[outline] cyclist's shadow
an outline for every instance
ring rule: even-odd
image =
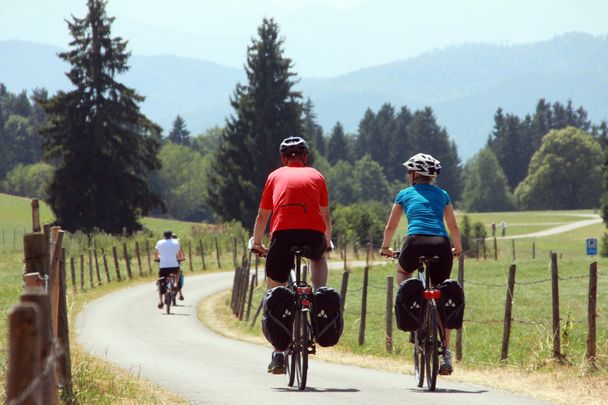
[[[282,392],[304,392],[327,393],[347,393],[360,392],[360,390],[355,388],[318,388],[307,386],[303,391],[299,391],[295,386],[293,387],[277,387],[272,389],[273,391]]]
[[[450,388],[441,388],[437,387],[433,392],[447,394],[483,394],[489,392],[483,389],[475,390],[462,390]],[[409,388],[408,390],[413,393],[428,393],[429,391],[424,388]]]

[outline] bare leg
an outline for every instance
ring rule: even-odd
[[[328,274],[328,269],[327,262],[325,256],[324,256],[317,260],[310,260],[311,266],[311,280],[314,290],[316,290],[321,287],[326,286],[327,282]]]
[[[399,265],[401,264],[397,264],[397,282],[399,286],[403,281],[404,281],[412,277],[412,273],[408,273]]]

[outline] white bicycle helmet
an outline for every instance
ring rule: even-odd
[[[441,165],[439,161],[428,154],[418,153],[410,158],[403,164],[409,171],[413,171],[417,172],[421,175],[431,177],[436,177],[440,173]]]
[[[280,153],[285,154],[290,154],[309,153],[309,148],[308,143],[303,138],[299,137],[288,137],[283,140],[280,146]]]

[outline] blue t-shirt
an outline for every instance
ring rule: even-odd
[[[434,185],[428,184],[416,184],[400,191],[396,196],[395,203],[401,205],[408,219],[408,235],[422,234],[423,235],[437,235],[448,236],[444,222],[444,210],[446,205],[451,203],[450,197],[446,191]]]

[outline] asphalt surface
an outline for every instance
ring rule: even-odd
[[[413,376],[328,363],[312,359],[309,364],[308,387],[303,393],[287,387],[286,376],[266,374],[271,348],[225,338],[207,329],[197,318],[197,304],[205,297],[231,287],[233,272],[213,274],[187,277],[184,292],[186,299],[181,306],[173,307],[171,316],[156,308],[157,294],[153,283],[135,287],[110,294],[88,304],[78,316],[77,329],[80,344],[92,353],[186,398],[194,404],[368,404],[444,404],[456,405],[493,404],[548,404],[543,402],[494,390],[490,388],[450,382],[449,378],[439,377],[436,392],[431,393],[414,387]]]

